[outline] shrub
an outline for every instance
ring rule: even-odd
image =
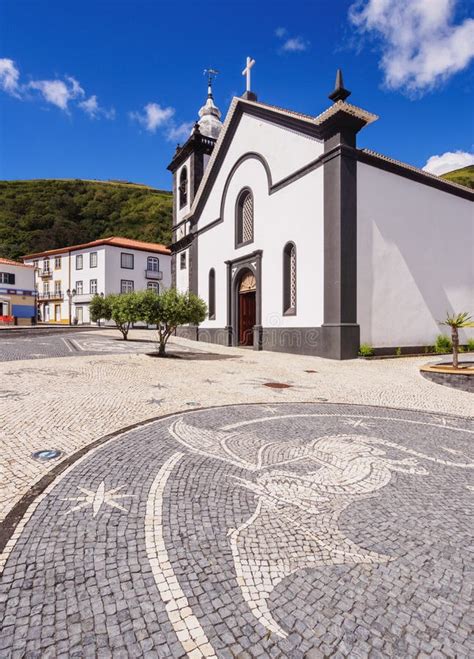
[[[441,334],[437,336],[435,346],[434,346],[436,354],[441,354],[450,353],[452,349],[452,343],[450,339],[447,335]]]
[[[402,351],[400,347],[398,347],[395,352],[396,357],[397,356],[401,356],[402,355]]]
[[[474,351],[474,338],[470,338],[467,340],[466,347],[467,351]]]
[[[359,355],[365,357],[369,357],[374,355],[374,350],[373,348],[370,344],[364,343],[360,345],[359,351]]]

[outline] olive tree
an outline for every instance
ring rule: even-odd
[[[158,355],[165,356],[167,342],[178,326],[188,324],[198,325],[207,317],[207,307],[205,302],[194,293],[181,293],[172,288],[158,294],[151,291],[146,291],[141,295],[140,306],[141,319],[150,324],[156,324],[158,335],[159,348]]]

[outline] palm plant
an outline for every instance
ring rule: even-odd
[[[474,327],[474,320],[468,312],[463,312],[461,313],[450,315],[448,312],[445,320],[440,322],[440,324],[451,327],[451,331],[453,355],[453,368],[458,368],[459,340],[459,335],[458,333],[459,329],[470,327]]]

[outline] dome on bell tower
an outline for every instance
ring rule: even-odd
[[[209,138],[217,139],[222,128],[222,123],[220,120],[221,116],[221,112],[215,104],[212,92],[212,81],[209,75],[208,88],[208,96],[205,104],[199,111],[199,116],[200,118],[198,122],[201,134]]]

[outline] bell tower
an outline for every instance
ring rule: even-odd
[[[213,79],[218,72],[208,68],[206,72],[208,77],[208,92],[206,101],[199,111],[199,118],[196,122],[187,141],[182,146],[178,145],[168,169],[173,175],[173,237],[172,278],[173,286],[182,291],[190,290],[197,293],[197,247],[192,242],[191,238],[192,222],[186,218],[190,213],[193,202],[218,137],[222,128],[221,113],[214,101],[212,87]]]

